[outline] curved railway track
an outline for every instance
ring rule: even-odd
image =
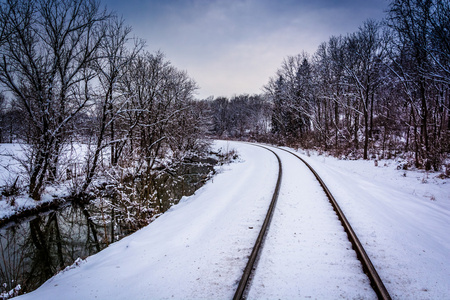
[[[323,181],[315,170],[304,160],[296,154],[285,149],[277,148],[286,152],[294,156],[305,164],[309,170],[313,173],[326,195],[346,233],[354,251],[358,259],[361,263],[364,272],[369,278],[372,287],[379,299],[391,299],[391,298],[386,288],[362,245],[344,214],[340,208],[337,202]],[[258,256],[262,248],[264,239],[267,234],[268,230],[279,195],[283,172],[281,160],[278,154],[274,151],[267,147],[259,145],[254,145],[265,149],[271,152],[276,156],[279,166],[279,171],[276,185],[271,202],[269,206],[268,211],[246,266],[233,299],[243,299],[249,286],[249,281],[251,280],[252,272],[257,266],[256,264]]]

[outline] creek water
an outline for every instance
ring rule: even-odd
[[[210,159],[207,163],[200,161],[184,164],[176,169],[176,173],[163,173],[152,179],[151,184],[140,179],[128,183],[128,190],[133,191],[152,187],[150,194],[134,193],[132,201],[121,203],[124,197],[109,199],[100,198],[87,205],[75,204],[69,204],[52,211],[29,218],[19,223],[10,224],[0,229],[0,300],[8,292],[20,285],[20,294],[34,290],[51,277],[61,270],[73,264],[75,260],[95,254],[103,249],[113,242],[117,241],[149,223],[156,214],[162,213],[178,202],[181,197],[193,194],[206,180],[214,172],[213,163]],[[133,208],[131,204],[140,206],[134,223],[126,222],[122,212],[123,207],[129,211]],[[135,199],[139,195],[143,195],[148,199]],[[127,190],[127,182],[124,189]]]

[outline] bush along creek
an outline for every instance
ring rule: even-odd
[[[237,157],[232,153],[222,154],[218,152],[205,157],[189,157],[167,167],[156,170],[150,174],[126,175],[114,176],[121,180],[97,181],[90,193],[96,196],[90,201],[70,201],[56,209],[35,215],[21,221],[11,222],[0,228],[0,278],[1,282],[0,299],[5,299],[34,290],[52,276],[88,256],[97,253],[112,243],[147,225],[178,202],[182,197],[191,195],[215,174],[215,167]]]

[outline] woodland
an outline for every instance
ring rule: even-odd
[[[23,173],[1,188],[4,196],[22,192],[38,202],[48,186],[70,184],[70,198],[89,200],[102,184],[117,186],[126,181],[142,180],[149,183],[162,174],[172,174],[174,169],[195,157],[203,157],[208,154],[208,141],[214,138],[265,142],[327,152],[346,159],[377,159],[398,157],[403,160],[402,167],[449,172],[450,128],[449,108],[450,60],[450,5],[448,1],[428,0],[392,0],[384,20],[366,20],[355,33],[331,37],[322,43],[314,54],[299,51],[298,55],[286,57],[276,73],[268,81],[262,94],[196,99],[197,84],[187,73],[176,68],[162,52],[150,53],[145,50],[145,41],[132,36],[131,28],[118,16],[102,8],[101,2],[94,0],[33,1],[9,0],[2,2],[0,8],[0,83],[3,91],[0,97],[0,143],[21,143],[22,154],[14,156],[23,168]],[[149,184],[143,190],[126,193],[128,198],[153,198],[154,192]],[[60,157],[78,147],[82,148],[83,157],[73,161],[63,161]]]
[[[450,76],[450,5],[448,1],[391,1],[385,20],[366,20],[355,33],[331,37],[320,45],[315,53],[311,54],[305,52],[285,58],[278,70],[264,87],[265,94],[257,95],[241,95],[228,99],[221,97],[209,100],[213,118],[213,132],[221,137],[246,138],[327,152],[339,157],[358,159],[402,158],[404,168],[412,167],[438,171],[447,164],[450,147],[449,90]]]

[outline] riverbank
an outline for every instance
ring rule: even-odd
[[[28,197],[23,196],[14,199],[0,200],[0,228],[6,226],[10,223],[19,222],[27,218],[32,217],[40,213],[44,213],[53,210],[58,209],[62,205],[67,204],[66,200],[59,198],[50,198],[49,196],[47,200],[36,201]],[[10,204],[13,200],[14,204]]]
[[[34,290],[49,278],[72,264],[78,259],[87,257],[98,252],[128,235],[149,224],[178,202],[182,197],[191,195],[215,174],[217,165],[223,164],[228,158],[217,151],[201,157],[193,155],[169,164],[166,169],[156,170],[154,174],[120,173],[115,170],[119,180],[113,181],[114,177],[99,177],[93,184],[88,196],[91,201],[82,201],[73,197],[70,182],[59,181],[59,183],[48,187],[44,190],[40,201],[35,201],[26,195],[22,183],[11,189],[18,181],[20,171],[17,167],[15,172],[11,172],[13,164],[9,161],[9,168],[3,168],[3,186],[0,202],[0,254],[3,263],[0,263],[0,298],[7,298]],[[16,193],[8,193],[13,189]]]
[[[68,186],[64,184],[56,186],[50,186],[45,189],[42,194],[41,200],[37,201],[33,199],[26,193],[25,186],[26,169],[22,162],[26,160],[24,149],[26,145],[18,143],[0,144],[0,228],[11,222],[19,221],[42,212],[45,212],[59,207],[67,202],[66,199],[70,196],[70,192]],[[75,161],[81,158],[74,156],[69,158],[64,156],[63,159],[71,159]]]

